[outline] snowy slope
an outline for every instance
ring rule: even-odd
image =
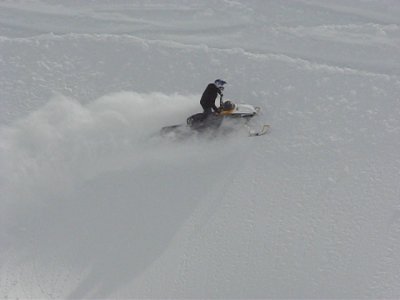
[[[398,298],[400,294],[400,64],[400,4],[396,1],[212,1],[38,1],[1,1],[0,4],[0,208],[0,271],[0,298],[142,298],[147,297],[186,298]],[[157,137],[159,127],[180,122],[200,109],[198,100],[206,84],[219,77],[228,80],[225,97],[261,106],[263,112],[253,126],[266,122],[272,124],[271,134],[258,138],[247,138],[245,130],[215,139],[197,137],[177,143]]]

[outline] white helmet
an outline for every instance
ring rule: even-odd
[[[214,83],[218,89],[219,88],[221,91],[225,88],[223,86],[228,82],[223,81],[225,80],[218,79],[214,81]]]

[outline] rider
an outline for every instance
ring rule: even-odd
[[[220,111],[219,110],[216,106],[215,103],[216,97],[217,99],[218,93],[222,98],[223,94],[224,86],[226,83],[224,80],[218,79],[213,82],[209,84],[203,93],[201,98],[200,103],[204,110],[204,114],[207,115],[211,114],[213,109],[215,113]]]

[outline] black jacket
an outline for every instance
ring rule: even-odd
[[[220,90],[214,83],[210,83],[205,90],[201,98],[200,103],[204,110],[205,110],[212,108],[215,112],[217,109],[217,108],[215,104],[215,101],[218,95],[222,95],[221,91]]]

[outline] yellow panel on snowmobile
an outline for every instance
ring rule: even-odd
[[[220,115],[229,115],[233,113],[235,109],[234,108],[230,110],[224,110],[220,112]]]

